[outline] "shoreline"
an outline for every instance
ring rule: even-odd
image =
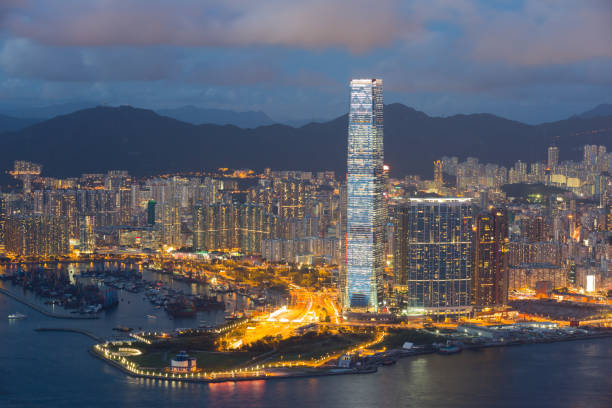
[[[0,288],[0,294],[3,294],[21,303],[42,314],[46,316],[58,319],[88,320],[92,320],[99,319],[99,316],[90,316],[74,315],[62,314],[53,312],[46,310],[42,307],[33,303],[22,297],[4,288]]]
[[[334,368],[325,371],[317,372],[287,373],[287,375],[267,375],[239,376],[220,378],[184,378],[176,377],[172,378],[156,375],[139,374],[130,370],[121,364],[107,357],[95,350],[95,346],[87,350],[89,354],[122,371],[123,373],[135,378],[149,379],[195,383],[216,383],[225,382],[273,380],[300,378],[309,378],[342,375],[370,374],[378,372],[379,363],[373,364],[363,369],[345,369],[342,371],[330,371]],[[612,337],[612,333],[602,333],[598,334],[562,339],[535,341],[527,343],[494,344],[466,347],[462,350],[479,351],[483,349],[535,345],[549,343],[557,343],[575,341],[595,340]],[[387,355],[381,357],[381,361],[386,357],[395,356],[398,360],[403,358],[414,357],[432,354],[437,354],[436,350],[414,353],[402,353],[402,350],[395,349],[386,352]]]
[[[200,383],[204,384],[209,383],[235,382],[242,381],[262,381],[286,379],[299,378],[308,378],[343,375],[369,374],[378,372],[378,367],[376,366],[360,370],[352,369],[346,369],[346,371],[336,371],[338,372],[327,371],[304,373],[298,373],[274,376],[275,375],[243,376],[236,376],[225,378],[190,378],[166,377],[155,375],[145,375],[132,372],[122,365],[114,361],[103,356],[92,347],[88,349],[88,353],[94,357],[99,359],[122,372],[130,377],[166,381],[176,381],[192,383]]]

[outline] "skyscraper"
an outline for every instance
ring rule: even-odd
[[[379,304],[382,300],[384,211],[383,191],[384,187],[383,166],[383,112],[382,79],[355,79],[350,82],[350,98],[347,173],[347,231],[346,286],[343,296],[344,307],[348,309],[377,311]]]
[[[474,252],[472,282],[472,304],[477,307],[490,307],[501,306],[507,304],[508,286],[508,255],[507,251],[508,237],[508,218],[506,209],[494,208],[489,211],[477,214],[474,229]]]
[[[472,204],[468,198],[430,198],[418,199],[411,199],[396,211],[396,241],[394,262],[396,285],[401,306],[408,314],[454,315],[467,313],[471,310],[470,301],[472,258]]]

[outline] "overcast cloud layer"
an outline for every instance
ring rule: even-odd
[[[333,117],[346,111],[348,79],[357,76],[375,76],[384,78],[386,102],[399,101],[437,115],[486,111],[521,120],[535,122],[558,119],[612,99],[612,0],[400,0],[311,0],[223,0],[2,0],[0,7],[0,98],[4,104],[47,104],[75,100],[91,100],[151,107],[167,107],[188,104],[244,110],[261,108],[277,119]]]

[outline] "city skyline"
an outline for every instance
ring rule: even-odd
[[[0,407],[166,407],[181,406],[271,408],[415,406],[421,408],[609,407],[612,396],[609,374],[612,355],[612,1],[559,0],[260,0],[0,0],[0,373]]]

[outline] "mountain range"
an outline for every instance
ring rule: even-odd
[[[577,115],[579,117],[585,119],[601,116],[608,116],[612,115],[612,104],[601,104],[590,110]]]
[[[2,132],[19,130],[36,123],[41,121],[39,119],[25,118],[14,117],[0,114],[0,133]]]
[[[253,128],[261,126],[271,125],[277,123],[263,112],[259,111],[251,111],[239,112],[231,110],[201,108],[193,106],[184,106],[180,108],[155,110],[157,113],[185,122],[197,125],[206,124],[210,124],[225,125],[230,124],[242,128]]]
[[[91,108],[56,117],[19,130],[1,134],[3,148],[0,152],[0,169],[11,168],[13,160],[29,160],[43,164],[45,175],[60,177],[77,176],[85,172],[104,172],[110,169],[125,169],[138,176],[142,176],[174,171],[213,170],[220,167],[262,169],[268,167],[275,169],[333,170],[340,174],[346,173],[347,127],[348,114],[323,123],[312,123],[298,128],[277,124],[245,130],[232,125],[194,124],[184,122],[144,109],[122,106]],[[518,159],[528,162],[545,161],[547,147],[553,143],[559,146],[561,159],[581,159],[584,144],[602,144],[612,149],[612,116],[574,117],[561,121],[536,125],[529,125],[488,114],[457,115],[448,117],[432,117],[401,104],[385,105],[384,117],[385,131],[385,163],[390,165],[392,175],[418,174],[431,177],[433,160],[445,155],[478,158],[482,161],[510,166]]]

